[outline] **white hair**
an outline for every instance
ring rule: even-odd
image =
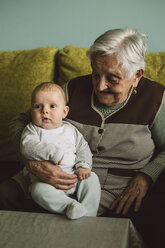
[[[145,55],[147,47],[147,36],[138,32],[136,31],[138,30],[128,27],[127,27],[123,29],[113,29],[108,31],[104,33],[95,40],[93,44],[87,52],[87,54],[89,57],[91,61],[95,59],[95,56],[103,56],[116,55],[118,64],[122,66],[121,67],[125,73],[127,77],[128,78],[129,78],[140,69],[145,69]]]

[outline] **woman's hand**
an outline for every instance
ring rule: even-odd
[[[134,201],[135,201],[135,205],[134,210],[136,213],[140,208],[142,201],[142,200],[146,194],[151,183],[152,183],[152,179],[147,175],[143,173],[138,173],[130,182],[128,186],[123,192],[117,199],[115,199],[110,208],[110,210],[112,210],[116,209],[115,212],[116,214],[120,214],[121,213],[124,215],[126,215]]]
[[[75,183],[78,181],[77,176],[78,175],[73,174],[69,174],[63,171],[62,170],[58,165],[54,165],[54,164],[48,161],[31,161],[24,159],[23,158],[23,163],[24,163],[28,171],[34,175],[41,181],[49,184],[55,187],[64,191],[66,191],[74,187],[75,187]]]

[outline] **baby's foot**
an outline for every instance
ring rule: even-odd
[[[86,215],[87,214],[87,210],[86,209],[83,205],[76,201],[73,201],[72,203],[68,205],[66,212],[66,216],[70,219],[77,219],[82,217]]]

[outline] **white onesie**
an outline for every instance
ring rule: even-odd
[[[84,168],[92,169],[92,155],[87,143],[81,134],[74,126],[67,122],[63,120],[63,124],[61,127],[53,129],[44,129],[37,126],[32,123],[29,123],[24,130],[21,139],[21,143],[20,147],[21,153],[24,157],[30,160],[46,161],[50,161],[55,164],[62,159],[62,160],[59,166],[63,169],[62,170],[68,173],[74,173],[75,169],[80,166]]]

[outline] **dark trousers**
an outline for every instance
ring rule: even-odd
[[[109,211],[101,216],[120,218],[130,218],[139,232],[141,234],[149,248],[161,248],[165,247],[165,187],[165,170],[160,176],[156,184],[151,188],[146,196],[143,200],[142,205],[139,212],[135,213],[132,208],[127,216],[117,215],[113,212]],[[20,211],[35,212],[48,212],[40,207],[31,200],[26,200],[24,193],[18,184],[12,179],[7,180],[0,183],[0,210]]]
[[[149,248],[161,248],[165,247],[165,171],[159,176],[158,180],[154,186],[150,189],[148,193],[143,200],[140,210],[136,213],[135,213],[133,209],[134,207],[133,205],[132,207],[127,215],[128,216],[117,215],[113,212],[108,210],[105,214],[101,215],[105,217],[126,218],[130,218],[136,228],[142,236]]]

